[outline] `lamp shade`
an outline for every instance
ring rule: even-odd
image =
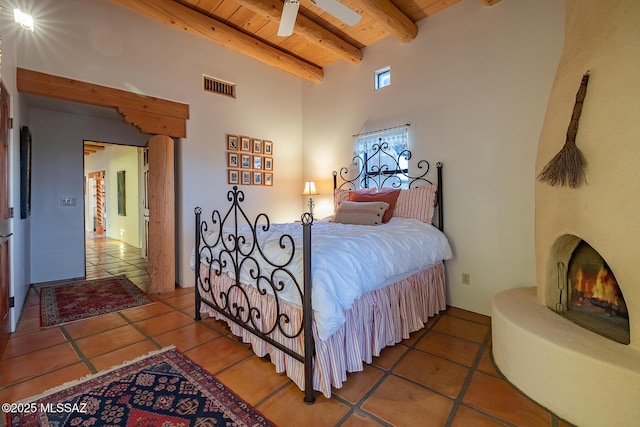
[[[317,195],[319,194],[316,189],[315,182],[311,181],[307,181],[306,183],[305,181],[304,189],[302,195]]]

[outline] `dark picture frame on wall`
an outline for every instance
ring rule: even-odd
[[[118,215],[122,216],[126,216],[126,191],[125,170],[117,172],[117,197],[118,211]]]
[[[31,191],[32,147],[32,136],[28,126],[22,126],[20,133],[20,213],[21,220],[30,216],[31,210]]]

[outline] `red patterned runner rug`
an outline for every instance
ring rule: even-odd
[[[66,384],[42,395],[15,404],[16,410],[10,410],[10,427],[37,426],[114,426],[167,427],[172,426],[195,427],[224,426],[275,426],[258,411],[227,388],[208,372],[175,348],[169,347],[108,371],[90,376],[75,383]]]
[[[59,325],[121,310],[153,303],[154,301],[124,276],[119,276],[90,280],[76,280],[40,288],[40,327],[45,328]]]

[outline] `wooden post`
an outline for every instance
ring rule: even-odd
[[[149,294],[167,293],[175,290],[175,225],[174,218],[175,206],[174,183],[174,140],[166,135],[157,135],[150,138],[148,154],[149,167],[149,273],[150,281]]]

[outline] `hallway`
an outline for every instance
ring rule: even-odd
[[[86,250],[86,279],[88,280],[124,274],[127,278],[144,291],[147,292],[149,283],[148,267],[148,263],[141,255],[142,249],[136,248],[118,240],[88,232],[87,231],[85,240]]]

